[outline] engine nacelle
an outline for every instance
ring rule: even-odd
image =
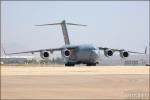
[[[108,49],[104,50],[104,54],[107,58],[108,57],[113,55],[113,51],[111,49]]]
[[[49,57],[49,52],[47,51],[41,51],[40,54],[41,58],[46,59],[50,58]]]
[[[63,53],[64,58],[65,57],[69,57],[71,55],[71,51],[67,49],[66,49],[62,51]]]
[[[122,50],[124,51],[120,51],[120,57],[123,58],[129,57],[129,52]]]

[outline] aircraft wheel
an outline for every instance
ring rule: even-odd
[[[75,64],[68,63],[66,64],[64,65],[66,66],[74,66]]]
[[[88,64],[86,65],[88,66],[96,66],[96,63],[90,63]]]

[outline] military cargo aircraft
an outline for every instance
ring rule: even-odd
[[[129,51],[127,51],[123,49],[113,49],[105,47],[95,47],[92,45],[71,45],[70,42],[66,25],[70,25],[83,26],[88,26],[86,25],[76,24],[70,23],[66,23],[66,22],[64,19],[61,23],[46,24],[38,25],[35,26],[39,26],[54,25],[61,25],[62,30],[65,44],[64,46],[57,48],[52,48],[37,50],[21,52],[11,53],[9,54],[15,54],[28,53],[32,53],[39,52],[42,59],[48,59],[50,55],[50,53],[53,53],[55,51],[61,51],[61,55],[63,56],[64,60],[65,67],[66,66],[74,66],[76,64],[86,64],[88,66],[96,66],[96,64],[100,63],[98,50],[102,50],[104,51],[104,55],[107,57],[113,56],[114,52],[119,52],[121,58],[125,58],[129,57],[129,53],[144,54],[146,53],[146,49],[144,53]]]

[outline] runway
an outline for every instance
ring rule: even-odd
[[[1,92],[2,99],[148,99],[149,95],[149,66],[112,66],[108,67],[104,66],[90,67],[46,67],[25,66],[27,67],[19,66],[2,66],[1,69],[1,81],[2,79],[1,86]]]

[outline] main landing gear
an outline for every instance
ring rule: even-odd
[[[67,67],[68,66],[72,67],[76,65],[72,63],[66,63],[65,66]],[[88,66],[96,66],[96,63],[87,63],[89,64],[85,64]]]
[[[74,66],[76,64],[66,63],[65,66]]]
[[[87,63],[89,64],[85,64],[88,66],[96,66],[96,63]]]

